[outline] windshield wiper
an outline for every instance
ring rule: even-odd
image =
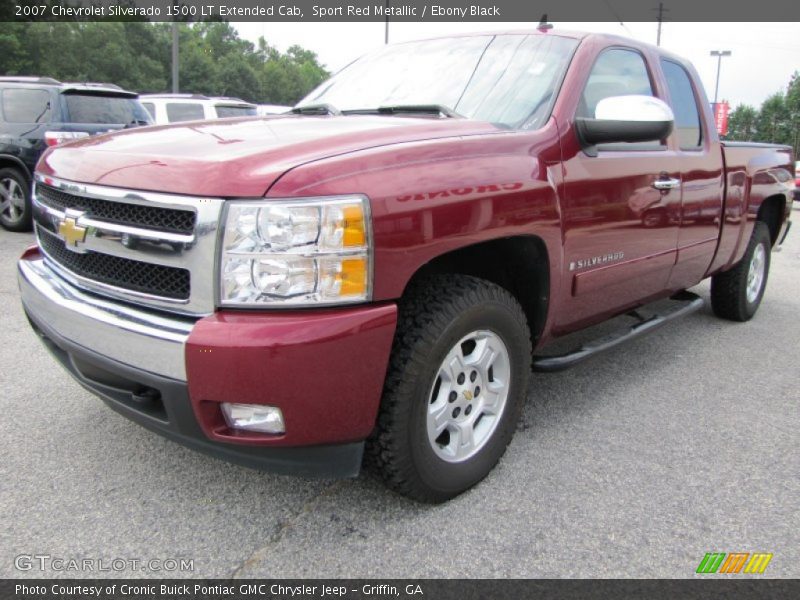
[[[343,114],[339,109],[332,105],[327,103],[320,103],[322,104],[303,105],[305,106],[296,107],[291,110],[291,113],[302,115],[322,115],[326,114],[336,116],[340,116]]]
[[[439,116],[443,116],[447,118],[465,118],[447,106],[436,104],[422,104],[396,105],[382,106],[377,108],[355,109],[343,111],[328,103],[321,103],[296,107],[291,110],[292,114],[307,115],[332,115],[336,116],[356,114],[403,115],[401,114],[421,114]]]
[[[438,104],[421,104],[419,105],[400,105],[382,106],[376,109],[378,114],[412,114],[417,113],[439,115],[449,118],[462,118],[464,117],[447,106]]]
[[[41,113],[37,116],[34,122],[35,123],[39,123],[40,119],[51,109],[51,104],[49,100]]]

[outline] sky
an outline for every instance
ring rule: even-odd
[[[709,98],[713,102],[717,59],[709,55],[710,50],[731,50],[732,56],[721,59],[719,99],[729,101],[733,107],[741,103],[757,106],[771,94],[784,90],[793,72],[800,71],[800,28],[797,23],[701,23],[667,22],[662,25],[661,46],[668,50],[689,59],[698,70]],[[356,58],[384,44],[385,26],[383,22],[356,23],[308,22],[297,23],[239,22],[234,24],[242,37],[255,43],[261,35],[272,45],[283,51],[293,44],[297,44],[316,53],[329,70],[335,72]],[[398,23],[389,24],[390,43],[456,33],[536,27],[536,23]],[[612,33],[656,44],[657,23],[564,23],[554,22],[555,29]]]

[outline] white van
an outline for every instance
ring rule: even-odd
[[[195,94],[146,94],[138,97],[142,104],[153,118],[156,124],[164,124],[195,120],[209,120],[232,117],[257,116],[257,108],[255,104],[249,103],[237,98],[223,97],[212,97]]]

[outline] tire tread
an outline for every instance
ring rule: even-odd
[[[724,319],[741,322],[749,320],[754,314],[763,295],[763,291],[754,310],[748,309],[746,298],[747,279],[751,256],[757,244],[762,240],[766,240],[769,254],[769,244],[771,240],[767,225],[761,221],[757,221],[743,258],[731,269],[712,276],[711,287],[711,299],[712,309],[716,316]],[[766,288],[768,274],[769,262],[768,258],[763,285]]]
[[[426,350],[430,350],[455,316],[482,302],[497,302],[511,309],[520,323],[526,323],[524,312],[514,297],[504,288],[475,277],[463,275],[444,275],[426,278],[414,283],[400,302],[397,328],[375,431],[368,441],[365,453],[365,465],[380,475],[388,487],[401,494],[425,502],[440,502],[446,498],[434,493],[421,484],[414,475],[414,467],[410,453],[406,451],[403,436],[407,433],[399,424],[413,404],[414,399],[404,384],[411,377],[422,372],[426,366],[425,360]],[[530,355],[530,338],[526,324],[524,333]]]

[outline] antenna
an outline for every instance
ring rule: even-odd
[[[547,22],[547,15],[548,14],[544,13],[541,18],[537,30],[543,33],[545,33],[553,28],[553,24]]]
[[[613,15],[620,25],[622,27],[626,30],[631,37],[635,37],[628,27],[625,24],[619,15],[610,3],[609,0],[603,0],[603,1],[609,10]]]

